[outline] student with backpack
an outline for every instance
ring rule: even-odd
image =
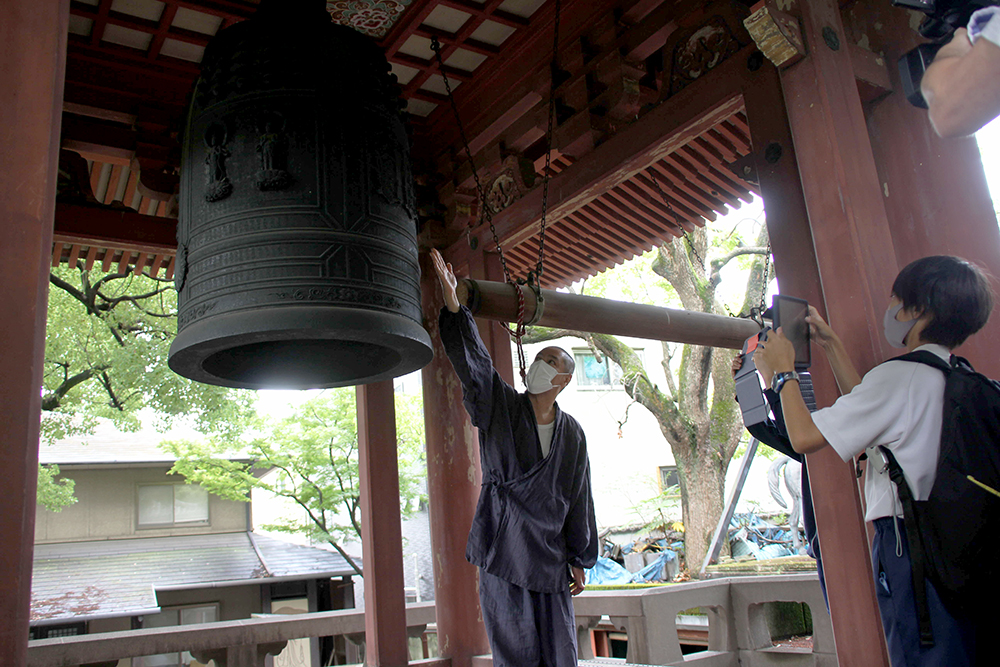
[[[808,319],[812,337],[825,351],[842,395],[832,406],[810,413],[797,390],[781,395],[782,414],[793,449],[807,455],[830,445],[845,462],[869,452],[865,483],[866,520],[874,523],[872,559],[878,602],[892,666],[944,665],[954,667],[985,664],[986,619],[996,619],[996,598],[989,599],[989,590],[997,590],[997,539],[1000,496],[996,496],[1000,442],[997,431],[1000,389],[950,352],[985,325],[992,309],[992,293],[983,271],[962,259],[948,256],[931,256],[910,263],[895,278],[883,325],[888,342],[911,353],[879,365],[860,378],[841,340],[812,307]],[[793,347],[780,328],[759,345],[753,359],[768,385],[779,394],[786,383],[796,382]],[[945,520],[932,515],[947,507]],[[949,517],[964,529],[955,532]],[[895,483],[889,476],[895,467]]]

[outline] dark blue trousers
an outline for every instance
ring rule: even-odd
[[[901,555],[897,556],[897,535],[890,517],[874,520],[875,534],[872,549],[872,559],[877,598],[892,667],[971,667],[982,663],[975,660],[975,629],[972,622],[963,622],[953,617],[944,607],[933,585],[927,580],[926,588],[935,645],[930,648],[920,647],[918,619],[911,575],[910,553],[904,526],[901,518],[898,525]]]
[[[565,591],[558,593],[541,593],[527,590],[487,573],[480,567],[479,591],[482,613],[491,648],[494,667],[578,667],[575,619],[568,583]]]

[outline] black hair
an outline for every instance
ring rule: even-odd
[[[920,335],[923,340],[942,345],[950,349],[957,347],[986,324],[993,307],[993,293],[985,272],[974,264],[955,256],[938,255],[921,258],[908,264],[897,276],[892,287],[892,293],[901,300],[904,309],[916,309],[921,315],[931,313],[932,319]]]

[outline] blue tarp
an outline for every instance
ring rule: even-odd
[[[615,561],[604,557],[599,558],[594,568],[586,570],[585,584],[590,585],[620,585],[632,583],[646,583],[660,581],[667,563],[677,558],[676,554],[671,551],[664,551],[659,554],[658,558],[638,572],[632,573]]]
[[[632,575],[626,568],[615,561],[605,557],[599,557],[594,567],[585,571],[585,585],[618,585],[631,583]]]
[[[662,577],[667,563],[676,559],[676,554],[671,551],[664,551],[659,554],[658,558],[633,575],[632,582],[637,583],[657,581],[662,581]]]
[[[729,534],[732,556],[737,557],[750,555],[759,560],[795,555],[795,551],[791,547],[792,540],[790,531],[778,527],[752,513],[734,515],[730,525]]]

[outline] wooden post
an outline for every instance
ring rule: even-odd
[[[402,667],[408,664],[408,654],[399,498],[399,483],[393,381],[387,380],[357,387],[357,423],[359,450],[359,476],[362,523],[366,651],[365,664],[374,667]]]
[[[41,385],[47,309],[48,272],[50,264],[69,12],[69,1],[39,3],[32,0],[13,0],[4,3],[4,17],[0,24],[0,80],[5,97],[0,104],[0,127],[4,136],[0,162],[0,279],[6,292],[2,342],[4,376],[0,409],[0,466],[4,476],[0,499],[0,570],[5,574],[0,581],[0,645],[5,665],[20,667],[26,663],[33,551]]]
[[[804,171],[797,158],[799,150],[816,150],[815,146],[793,144],[788,118],[780,103],[782,96],[778,73],[770,63],[765,63],[757,72],[749,73],[743,92],[744,100],[779,283],[783,293],[806,299],[825,315],[835,318],[823,288],[838,294],[840,289],[835,279],[821,281],[820,249],[814,247],[813,234],[823,238],[824,217],[808,206],[803,191]],[[871,570],[869,542],[863,518],[864,511],[852,467],[828,449],[807,458],[837,651],[842,665],[888,665]],[[813,360],[812,376],[818,401],[825,406],[832,404],[838,396],[836,384],[827,361],[820,354]],[[811,175],[815,187],[819,175]]]
[[[971,260],[986,268],[994,277],[1000,279],[1000,233],[975,138],[941,139],[932,129],[925,110],[912,107],[904,97],[896,63],[899,57],[922,40],[910,25],[910,13],[878,0],[867,0],[845,15],[848,42],[866,42],[874,52],[883,54],[895,92],[867,108],[867,122],[898,266],[902,267],[920,257],[938,254],[952,254]],[[1000,336],[1000,317],[994,315],[984,329],[959,349],[958,353],[969,358],[977,370],[993,377],[1000,377],[1000,355],[996,355],[995,342]]]
[[[438,325],[439,313],[443,305],[436,275],[427,255],[422,256],[422,298],[425,328],[430,333],[435,357],[422,371],[431,541],[433,556],[439,655],[451,660],[453,667],[470,667],[474,656],[489,653],[489,647],[478,599],[478,570],[465,559],[465,549],[479,493],[481,477],[477,431],[472,426],[462,402],[462,389],[442,346]]]

